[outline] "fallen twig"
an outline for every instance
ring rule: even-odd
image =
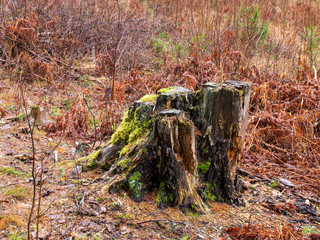
[[[127,224],[133,225],[137,225],[150,222],[156,222],[165,221],[184,224],[186,223],[182,221],[177,221],[169,219],[147,219],[147,220],[136,222],[131,222]]]

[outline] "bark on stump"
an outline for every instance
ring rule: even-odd
[[[80,160],[84,165],[85,169],[91,169],[100,166],[107,170],[104,179],[108,182],[102,191],[108,193],[117,193],[121,191],[128,191],[131,198],[138,202],[142,201],[149,192],[157,191],[156,201],[159,207],[180,206],[184,212],[200,212],[204,213],[209,211],[207,201],[218,201],[232,203],[234,196],[234,185],[236,178],[236,169],[239,163],[243,147],[251,83],[229,81],[227,82],[205,84],[200,92],[193,92],[181,87],[173,87],[159,90],[157,95],[148,95],[133,104],[126,113],[120,125],[107,146]]]

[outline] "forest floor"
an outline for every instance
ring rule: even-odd
[[[236,205],[230,205],[214,202],[209,203],[212,209],[212,213],[208,215],[185,215],[177,208],[158,209],[155,201],[156,193],[150,195],[142,203],[136,203],[129,198],[127,194],[115,195],[102,195],[100,189],[104,186],[104,182],[101,178],[104,170],[98,169],[88,172],[74,173],[75,160],[88,153],[92,145],[92,141],[63,138],[48,134],[40,123],[35,129],[34,134],[36,153],[36,171],[41,170],[40,159],[45,159],[40,220],[40,239],[304,239],[314,239],[311,234],[320,234],[319,202],[306,199],[296,194],[290,182],[282,181],[273,181],[246,173],[251,171],[248,164],[241,166],[242,170],[241,178],[244,183],[244,190],[240,193],[244,203]],[[27,125],[26,121],[20,120],[13,121],[4,119],[13,116],[18,116],[17,86],[4,81],[0,87],[0,102],[7,112],[0,122],[0,239],[21,239],[13,237],[26,236],[26,227],[32,203],[33,185],[31,176],[32,164],[31,137],[26,131]],[[45,108],[50,118],[59,106],[64,106],[65,101],[74,97],[81,91],[81,84],[74,82],[63,88],[55,87],[51,88],[45,92],[47,101]],[[24,88],[24,94],[29,104],[40,102],[37,93],[45,90],[41,85],[34,84]],[[88,144],[89,148],[83,151],[77,147],[76,142]],[[49,154],[60,141],[57,150],[57,162],[55,154]],[[103,146],[107,140],[95,144],[95,146]],[[35,231],[35,221],[32,225],[33,235]],[[97,83],[91,82],[93,89]],[[69,91],[65,89],[74,89]]]

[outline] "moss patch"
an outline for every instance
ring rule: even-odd
[[[118,166],[121,167],[122,170],[126,169],[126,167],[127,169],[130,162],[130,160],[126,158],[118,162]]]
[[[186,216],[192,216],[194,217],[199,215],[199,214],[195,206],[191,204],[189,207],[190,208],[186,208],[182,209]]]
[[[130,192],[130,194],[134,199],[139,200],[140,200],[142,196],[141,193],[142,188],[143,184],[143,183],[140,182],[141,174],[138,170],[131,175],[131,176],[128,181]]]
[[[83,157],[77,160],[77,162],[81,163],[85,163],[84,164],[83,166],[84,170],[92,169],[96,167],[97,167],[97,163],[96,159],[99,157],[102,152],[102,149],[100,149],[93,152],[89,155],[85,157]]]
[[[143,133],[150,132],[151,127],[154,121],[154,120],[150,118],[145,113],[149,112],[147,108],[150,108],[150,106],[144,105],[140,106],[140,107],[126,111],[123,119],[116,132],[112,135],[111,139],[111,143],[113,144],[117,144],[122,141],[123,141],[125,145],[129,144],[143,135]]]
[[[124,146],[120,152],[119,157],[127,155],[138,146],[143,143],[149,133],[145,134],[142,136],[138,136],[140,137],[136,139],[131,141],[126,145]]]
[[[159,92],[157,92],[158,94],[163,93],[169,93],[174,91],[176,89],[173,87],[169,87],[167,88],[163,88],[157,91]]]
[[[159,203],[163,204],[165,207],[168,206],[173,203],[174,199],[173,194],[168,192],[166,188],[165,182],[160,182],[160,183],[156,199],[156,202]]]
[[[209,170],[211,163],[212,162],[206,162],[205,163],[201,163],[201,164],[197,166],[199,167],[197,167],[200,172],[204,174]]]
[[[205,183],[205,189],[204,193],[206,198],[206,200],[213,201],[217,200],[217,197],[213,194],[214,188],[214,186],[213,185],[209,183]]]
[[[120,157],[125,156],[126,159],[134,149],[144,143],[147,138],[155,120],[151,118],[150,113],[152,110],[152,106],[147,104],[143,104],[139,106],[131,108],[126,112],[124,117],[121,123],[116,132],[112,135],[111,140],[111,144],[116,144],[123,143],[123,147],[119,154]]]
[[[149,95],[146,95],[139,100],[140,101],[149,103],[154,104],[155,104],[158,96],[159,95],[153,94]]]

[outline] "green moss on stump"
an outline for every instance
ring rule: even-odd
[[[166,187],[165,182],[161,181],[160,183],[156,199],[156,203],[158,203],[164,205],[165,207],[168,206],[173,203],[174,199],[174,198],[173,194],[168,192],[166,189]]]
[[[143,133],[149,133],[154,120],[147,117],[148,116],[143,116],[143,112],[141,108],[144,108],[149,106],[143,105],[134,110],[130,110],[126,111],[123,119],[116,132],[112,135],[111,139],[111,143],[113,144],[117,144],[122,141],[123,141],[125,146],[131,143],[143,135]]]
[[[206,182],[205,185],[205,189],[204,193],[206,198],[206,200],[213,201],[217,200],[217,198],[213,193],[215,187],[211,184]]]
[[[78,162],[84,165],[83,166],[84,171],[91,169],[93,169],[97,167],[97,161],[96,161],[102,152],[102,149],[100,149],[93,152],[89,155],[78,159],[77,162]]]
[[[143,183],[140,182],[140,179],[142,175],[139,171],[135,171],[130,177],[128,181],[130,192],[131,197],[132,197],[137,200],[141,200],[142,195],[141,191],[142,189]]]
[[[144,142],[146,138],[149,133],[145,134],[143,136],[139,136],[139,138],[135,139],[136,140],[130,142],[122,148],[122,149],[119,154],[120,158],[121,156],[125,156],[132,151],[138,146]]]
[[[149,103],[154,104],[155,104],[158,97],[158,95],[154,94],[150,94],[152,95],[146,95],[139,100],[140,101]]]
[[[169,93],[175,91],[175,88],[173,87],[169,87],[167,88],[163,88],[157,91],[159,92],[157,92],[158,94],[163,93]]]
[[[120,142],[121,140],[125,141],[129,138],[128,137],[133,130],[134,126],[131,119],[130,119],[128,115],[128,111],[126,111],[124,115],[123,119],[121,123],[117,129],[117,131],[113,134],[111,138],[111,142],[112,144],[116,144]]]
[[[126,169],[127,168],[128,168],[129,163],[130,165],[130,160],[126,158],[118,162],[118,166],[121,167],[122,170]]]
[[[211,163],[212,162],[204,162],[206,163],[202,163],[197,166],[199,167],[197,167],[200,172],[204,174],[209,170]]]

